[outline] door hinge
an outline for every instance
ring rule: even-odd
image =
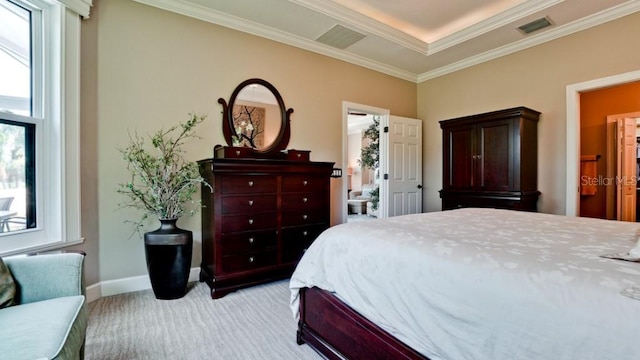
[[[390,132],[389,131],[389,127],[387,126],[386,126],[383,128],[383,132],[386,133]]]
[[[388,174],[384,174],[383,177],[384,180],[388,180]]]

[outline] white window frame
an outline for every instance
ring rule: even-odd
[[[80,224],[80,50],[80,16],[87,17],[91,0],[11,0],[30,9],[39,9],[42,16],[43,29],[34,31],[32,41],[34,45],[33,56],[33,117],[25,117],[3,113],[3,117],[23,122],[32,122],[36,124],[36,186],[37,228],[0,234],[0,256],[55,249],[82,243]],[[33,16],[33,21],[37,22],[37,16]]]

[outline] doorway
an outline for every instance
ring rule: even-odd
[[[581,159],[579,216],[615,220],[635,221],[634,209],[635,191],[636,133],[635,115],[629,110],[640,110],[640,81],[638,81],[580,93],[580,153]],[[622,212],[618,206],[624,206],[624,218],[617,218]],[[631,161],[623,161],[626,157]],[[619,192],[624,189],[624,193]]]
[[[376,122],[381,125],[389,115],[389,110],[356,103],[343,102],[343,173],[348,174],[343,179],[343,222],[369,220],[384,216],[379,210],[383,205],[384,200],[379,194],[383,191],[384,182],[380,181],[380,167],[376,168],[362,166],[359,161],[363,145],[367,145],[367,140],[363,141],[363,134]],[[372,190],[378,199],[378,204],[374,210],[370,201]],[[378,160],[387,155],[382,148],[378,145]]]
[[[391,116],[388,110],[353,103],[343,102],[343,173],[349,173],[349,167],[356,165],[357,157],[349,158],[348,153],[349,146],[348,135],[349,113],[361,116],[371,115],[374,119],[379,121],[378,138],[378,168],[369,179],[368,184],[372,186],[377,193],[379,199],[377,209],[371,209],[376,218],[422,213],[422,120],[396,116]],[[349,176],[343,178],[343,223],[348,221],[348,194]],[[367,202],[367,214],[371,211]]]
[[[630,83],[640,81],[640,70],[608,77],[567,86],[566,92],[567,104],[567,132],[566,179],[566,193],[565,214],[568,216],[579,216],[580,212],[580,140],[581,136],[580,127],[580,103],[581,93]]]

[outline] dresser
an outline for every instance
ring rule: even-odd
[[[289,277],[303,253],[318,235],[330,226],[330,177],[334,163],[290,160],[213,158],[199,161],[200,173],[213,188],[213,193],[205,186],[202,190],[202,257],[200,281],[205,281],[211,289],[211,297],[216,299],[240,288]]]
[[[465,207],[487,207],[531,211],[536,211],[538,198],[540,193],[537,189],[537,125],[540,113],[524,106],[440,121],[443,137],[443,188],[440,192],[443,210]]]

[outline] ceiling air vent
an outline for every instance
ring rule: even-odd
[[[543,17],[543,18],[538,19],[518,27],[519,30],[525,34],[529,34],[533,32],[549,26],[553,24],[551,22],[547,17]]]
[[[319,42],[340,49],[344,49],[355,43],[365,37],[365,35],[352,30],[340,25],[336,25],[315,40]]]

